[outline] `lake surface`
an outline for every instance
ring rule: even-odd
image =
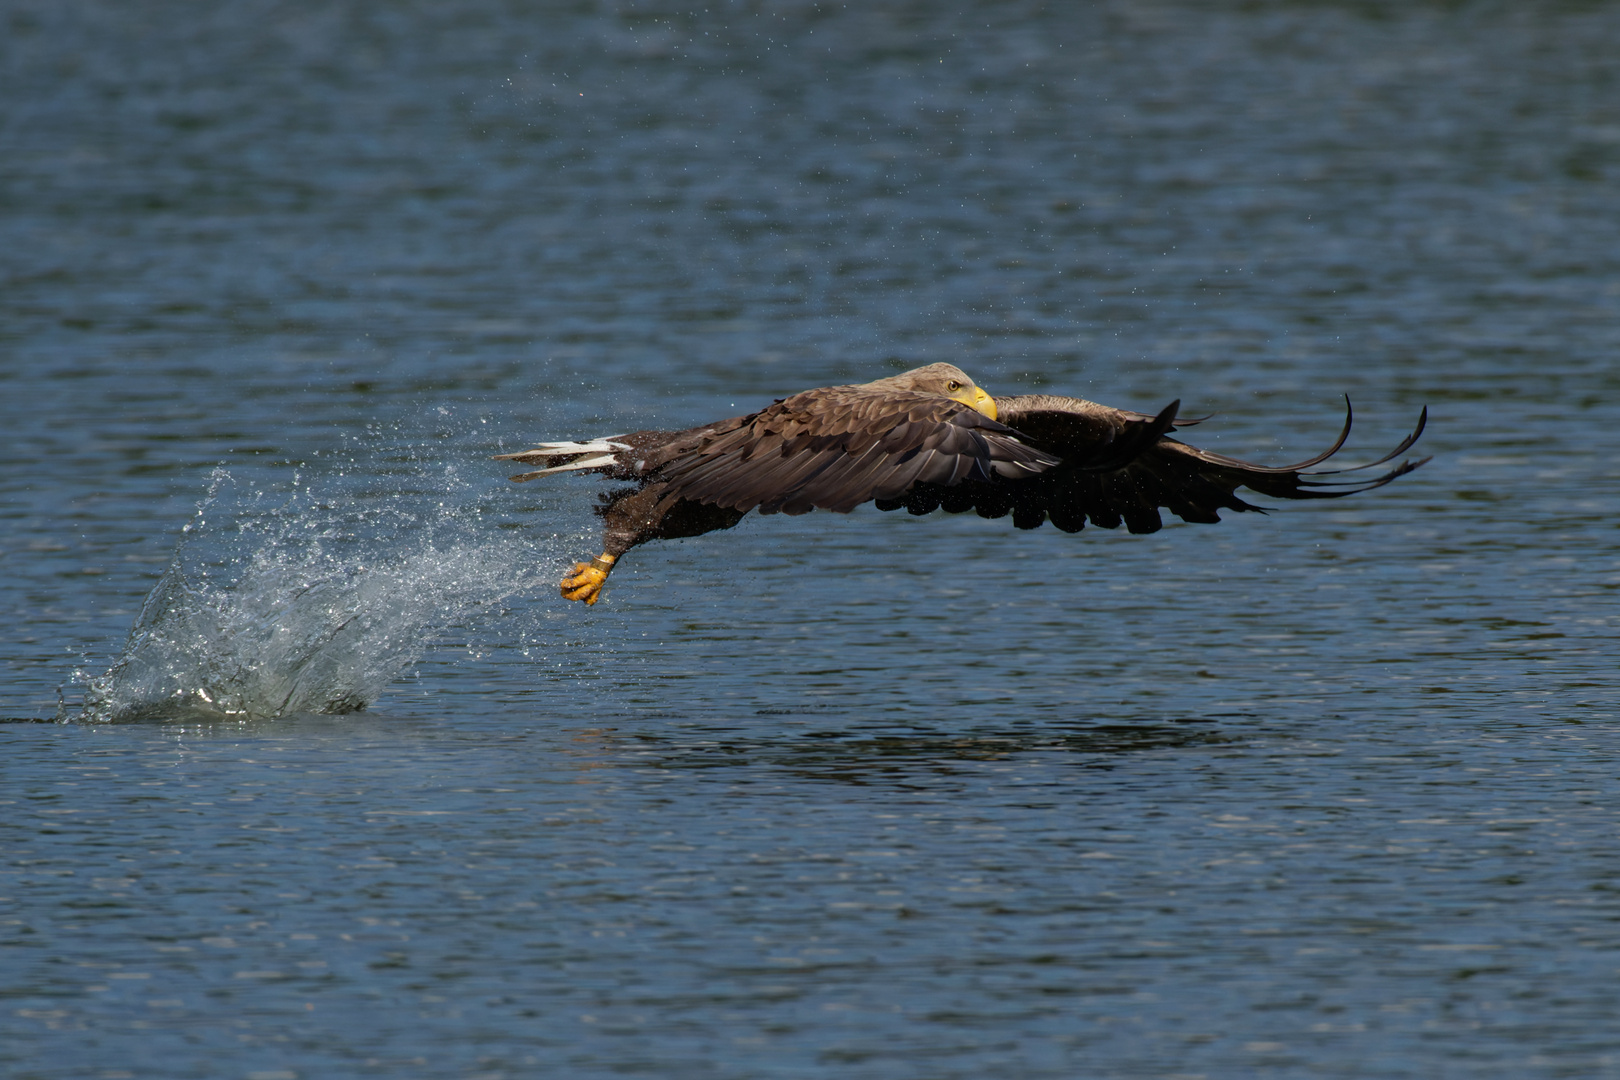
[[[1198,4],[749,6],[225,3],[22,3],[0,14],[0,382],[10,429],[0,473],[0,771],[0,1068],[13,1077],[425,1077],[1620,1077],[1620,478],[1620,7],[1582,4]],[[562,570],[596,551],[591,478],[511,486],[490,455],[546,440],[697,424],[812,386],[861,381],[945,359],[998,395],[1040,390],[1213,417],[1189,441],[1248,460],[1293,462],[1328,445],[1352,397],[1351,461],[1382,454],[1430,407],[1426,467],[1377,493],[1139,536],[877,512],[752,520],[732,532],[635,550],[590,610],[556,596]]]

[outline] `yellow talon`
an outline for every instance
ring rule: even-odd
[[[583,601],[588,605],[594,605],[599,598],[602,588],[615,561],[615,557],[604,554],[589,562],[576,563],[572,574],[563,578],[560,584],[562,597],[571,601]]]

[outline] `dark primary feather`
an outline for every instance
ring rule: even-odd
[[[1412,447],[1426,425],[1426,408],[1415,430],[1390,453],[1354,469],[1307,471],[1339,451],[1349,434],[1352,417],[1348,407],[1343,431],[1330,449],[1305,461],[1282,467],[1260,466],[1198,449],[1170,437],[1179,403],[1173,403],[1155,416],[1115,409],[1080,399],[1039,394],[996,399],[999,416],[1027,443],[1063,459],[1060,465],[1013,484],[973,479],[948,490],[925,482],[900,495],[878,500],[880,510],[906,508],[917,515],[942,507],[951,513],[973,509],[986,518],[1011,514],[1018,528],[1035,528],[1048,519],[1061,529],[1077,532],[1087,521],[1108,529],[1124,524],[1133,533],[1150,533],[1162,527],[1161,508],[1189,522],[1218,522],[1220,510],[1253,511],[1262,509],[1235,495],[1241,486],[1270,497],[1288,499],[1333,498],[1383,486],[1427,461],[1407,461],[1383,474],[1362,480],[1331,481],[1318,478],[1385,464]]]

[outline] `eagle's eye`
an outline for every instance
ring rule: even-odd
[[[956,392],[962,389],[963,384],[958,381],[952,380],[947,383],[947,390],[952,393]]]

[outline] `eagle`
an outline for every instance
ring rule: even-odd
[[[1266,467],[1204,451],[1172,437],[1175,430],[1202,422],[1178,417],[1179,399],[1153,415],[1114,408],[1077,398],[1038,394],[993,398],[952,364],[937,363],[871,382],[806,390],[752,413],[680,431],[647,430],[578,442],[552,442],[494,459],[544,466],[509,478],[517,483],[566,472],[595,473],[626,484],[604,494],[596,510],[604,525],[603,553],[578,564],[560,582],[563,598],[595,605],[616,562],[638,544],[731,528],[749,513],[800,515],[818,508],[846,514],[865,502],[922,516],[936,510],[1010,519],[1017,529],[1035,529],[1048,520],[1061,531],[1078,532],[1087,524],[1149,534],[1162,528],[1161,508],[1193,524],[1219,522],[1219,510],[1264,511],[1236,495],[1238,487],[1279,500],[1334,498],[1382,487],[1430,459],[1408,460],[1376,476],[1331,480],[1320,479],[1388,464],[1414,446],[1427,424],[1426,406],[1414,430],[1388,454],[1355,468],[1310,471],[1342,449],[1354,418],[1347,397],[1344,428],[1328,450],[1290,466]]]

